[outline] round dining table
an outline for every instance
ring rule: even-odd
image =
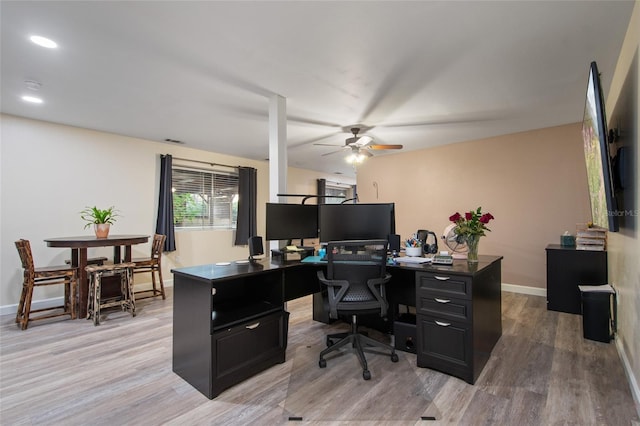
[[[88,289],[89,285],[86,270],[88,255],[87,257],[88,248],[97,247],[114,247],[114,253],[113,260],[114,264],[122,262],[130,262],[132,258],[131,245],[147,243],[149,239],[149,235],[119,235],[115,234],[104,238],[98,238],[94,235],[48,238],[44,240],[48,247],[71,248],[71,265],[78,268],[78,299],[77,306],[78,318],[84,318],[87,314],[87,305]],[[122,257],[121,247],[125,247],[124,254],[124,260]]]

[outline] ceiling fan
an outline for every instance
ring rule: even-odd
[[[364,158],[373,156],[372,150],[383,150],[402,149],[404,146],[397,144],[392,145],[376,144],[372,144],[373,138],[367,135],[359,136],[360,128],[358,127],[354,127],[350,129],[353,135],[353,136],[346,139],[343,147],[338,150],[323,154],[321,156],[325,156],[344,151],[352,151],[347,160],[352,163],[357,163],[362,162]],[[317,143],[318,146],[340,146],[338,145]]]

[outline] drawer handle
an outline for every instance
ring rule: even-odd
[[[256,323],[249,325],[246,326],[246,329],[248,329],[252,330],[257,328],[260,324],[260,322],[256,322]]]
[[[437,280],[443,281],[446,281],[450,279],[450,277],[446,276],[437,276],[437,275],[433,277]]]
[[[450,323],[441,322],[436,320],[435,323],[440,326],[447,327],[451,325]]]
[[[450,303],[450,300],[446,299],[444,299],[434,298],[434,299],[436,302],[445,304],[446,303]]]

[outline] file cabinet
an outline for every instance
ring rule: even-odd
[[[417,354],[417,366],[434,369],[460,378],[473,384],[481,372],[502,332],[501,320],[500,266],[500,261],[481,266],[474,270],[469,269],[466,274],[463,267],[456,271],[416,272],[416,295],[417,331],[419,344]]]

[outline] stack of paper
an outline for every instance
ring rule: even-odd
[[[603,285],[580,285],[578,286],[580,291],[583,292],[602,292],[615,293],[614,289],[609,284],[605,284]]]

